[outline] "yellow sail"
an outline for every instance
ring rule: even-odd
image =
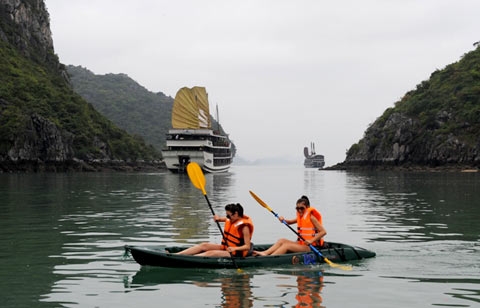
[[[209,109],[208,96],[205,87],[195,87],[191,88],[183,87],[177,93],[174,101],[172,113],[172,128],[177,129],[190,129],[211,128],[211,123]]]

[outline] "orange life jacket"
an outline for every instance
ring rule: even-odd
[[[232,224],[231,220],[229,219],[226,220],[224,228],[224,234],[225,238],[222,242],[222,249],[226,250],[227,246],[234,247],[239,247],[245,245],[245,239],[243,238],[243,234],[240,230],[246,225],[250,230],[250,238],[253,234],[254,228],[251,218],[244,214],[244,216]],[[247,256],[251,249],[240,251],[236,251],[233,256],[243,256],[243,257]],[[226,239],[227,243],[224,243]]]
[[[310,218],[312,214],[319,222],[323,227],[322,217],[320,213],[314,207],[306,208],[302,216],[301,217],[297,210],[297,229],[299,234],[306,240],[312,240],[318,232],[318,231],[313,224]],[[323,246],[324,242],[323,238],[311,244],[317,246]],[[299,238],[296,240],[301,244],[305,245],[307,244]]]

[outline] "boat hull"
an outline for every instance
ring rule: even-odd
[[[213,156],[211,153],[207,153],[199,151],[162,151],[163,159],[166,165],[167,169],[173,173],[186,173],[186,166],[191,162],[195,162],[201,167],[204,172],[211,173],[220,173],[227,172],[230,167],[230,163],[220,165],[214,165],[211,163],[213,160]],[[228,159],[231,161],[231,158]]]
[[[125,248],[126,252],[131,254],[135,261],[143,266],[155,266],[175,268],[234,268],[238,266],[239,268],[256,267],[286,266],[291,265],[312,265],[324,263],[323,259],[313,252],[291,253],[282,255],[268,256],[256,256],[235,258],[236,266],[229,257],[206,257],[175,254],[187,247],[141,246],[131,246],[127,245]],[[335,263],[342,262],[346,262],[374,257],[375,253],[371,251],[358,247],[337,243],[329,242],[326,248],[320,250],[324,257]],[[255,250],[259,251],[266,250],[272,244],[265,244],[261,245],[255,245]]]

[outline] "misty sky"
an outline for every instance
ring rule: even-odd
[[[217,0],[136,0],[45,0],[49,12],[55,50],[63,64],[82,65],[96,74],[124,73],[152,92],[162,92],[173,97],[181,87],[205,86],[209,95],[211,113],[219,106],[220,122],[237,146],[237,155],[248,160],[272,157],[286,158],[303,164],[303,147],[315,142],[317,153],[324,154],[327,166],[343,161],[347,148],[360,140],[368,126],[388,108],[433,72],[459,60],[466,53],[474,49],[473,43],[480,41],[480,0],[353,0],[337,1],[305,0],[247,0],[239,1]]]

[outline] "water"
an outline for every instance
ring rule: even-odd
[[[301,166],[277,167],[258,167],[234,166],[228,174],[215,175],[207,174],[207,193],[216,213],[222,214],[224,205],[231,202],[240,202],[255,222],[254,243],[270,243],[281,237],[294,238],[294,234],[254,200],[247,191],[252,190],[281,215],[293,218],[296,199],[305,193],[322,213],[328,240],[349,243],[375,251],[378,257],[353,263],[353,270],[347,272],[324,265],[296,268],[292,267],[236,270],[188,270],[141,267],[130,258],[123,258],[123,245],[189,245],[202,241],[220,241],[219,232],[202,193],[191,184],[187,176],[164,173],[16,174],[0,174],[0,297],[2,307],[293,307],[473,307],[480,307],[480,193],[480,173],[398,173],[390,172],[354,173],[305,169]]]

